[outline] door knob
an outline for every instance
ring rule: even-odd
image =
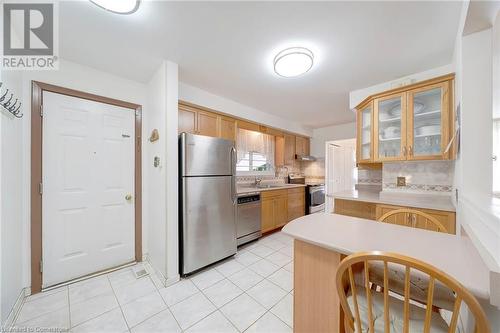
[[[131,194],[127,194],[125,197],[125,198],[127,201],[131,201],[132,199],[132,195]]]

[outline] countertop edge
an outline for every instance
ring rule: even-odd
[[[341,192],[333,193],[332,196],[335,199],[347,200],[364,202],[377,204],[383,204],[399,206],[404,206],[416,208],[427,209],[449,212],[456,213],[456,209],[450,197],[449,206],[445,207],[442,205],[437,204],[419,203],[414,201],[408,202],[415,198],[409,198],[408,201],[402,200],[397,200],[385,198],[363,197],[358,197]],[[379,193],[374,192],[373,196],[379,195]],[[402,195],[408,195],[407,193]]]
[[[258,192],[258,193],[267,191],[280,190],[296,188],[302,187],[306,187],[308,185],[304,184],[287,184],[285,185],[276,187],[266,188],[245,187],[237,187],[237,194],[251,193]]]
[[[346,255],[349,255],[358,252],[348,248],[327,242],[323,240],[314,239],[314,237],[310,235],[302,235],[299,230],[297,230],[299,224],[306,223],[311,223],[310,221],[306,221],[311,215],[302,217],[290,222],[282,230],[283,233],[295,239],[333,251]],[[477,288],[475,284],[473,284],[466,287],[477,297],[487,300],[491,297],[489,288],[486,292],[485,288]],[[463,248],[468,250],[466,251],[473,251],[476,253],[470,255],[481,258],[476,248],[470,239],[464,239]],[[376,221],[358,218],[349,217],[335,214],[330,214],[328,215],[342,216],[342,219],[347,218],[347,221],[342,221],[339,223],[354,223],[359,220],[367,221],[371,223],[376,223]],[[488,266],[481,260],[482,264],[487,271],[490,271]],[[435,265],[431,262],[430,264],[446,272],[442,268]],[[385,252],[399,252],[397,251],[384,251]],[[368,249],[365,251],[372,251]],[[490,287],[488,282],[488,288]]]

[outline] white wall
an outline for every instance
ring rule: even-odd
[[[268,125],[269,126],[307,136],[312,136],[312,129],[295,122],[261,111],[220,96],[208,92],[196,87],[180,82],[179,85],[179,100],[189,102],[215,110],[230,115]]]
[[[497,35],[492,32],[500,28],[500,23],[497,19],[494,29],[489,29],[462,37],[463,28],[469,4],[464,2],[461,23],[457,37],[453,59],[453,63],[456,73],[455,92],[456,104],[461,106],[461,122],[460,153],[455,163],[455,186],[458,190],[459,198],[457,205],[457,223],[465,230],[465,234],[470,237],[484,261],[491,271],[490,278],[490,300],[480,300],[492,326],[492,332],[500,332],[500,308],[500,261],[500,219],[492,213],[493,207],[491,198],[492,166],[492,127],[491,123],[493,111],[493,59],[499,56],[493,45],[500,43]]]
[[[149,177],[147,185],[150,197],[148,205],[149,217],[149,259],[153,266],[163,278],[163,283],[169,283],[178,279],[178,166],[177,162],[178,158],[177,132],[178,126],[178,69],[176,64],[164,61],[148,84],[149,114],[146,135],[147,137],[155,127],[159,131],[160,140],[153,143],[148,142],[148,160],[147,165]],[[155,157],[160,157],[160,167],[154,167],[152,163]]]
[[[325,142],[330,141],[347,139],[351,139],[356,137],[356,123],[356,122],[319,128],[313,130],[313,134],[311,140],[311,154],[316,157],[325,157]],[[348,109],[344,112],[350,112]]]
[[[417,73],[412,74],[404,77],[393,80],[368,87],[356,90],[350,92],[349,97],[350,98],[349,105],[351,109],[353,109],[368,96],[394,88],[401,84],[406,84],[413,83],[429,79],[454,72],[454,68],[453,64],[450,64],[443,66]]]
[[[23,207],[22,203],[23,195],[23,148],[24,144],[23,137],[23,123],[26,119],[17,119],[1,108],[0,109],[0,216],[0,273],[0,325],[5,324],[16,302],[19,298],[23,290],[23,271],[21,265],[25,251],[23,247]],[[7,87],[15,96],[22,97],[22,78],[20,72],[4,71],[1,75],[1,80],[4,84],[2,91]],[[26,112],[26,106],[23,111]]]

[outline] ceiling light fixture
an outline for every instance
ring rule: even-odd
[[[313,53],[309,49],[301,47],[292,47],[284,50],[280,52],[275,56],[274,61],[274,69],[277,74],[283,77],[295,77],[303,74],[309,71],[312,67],[314,58]]]
[[[130,14],[134,13],[138,8],[141,0],[89,0],[94,4],[108,11],[118,14]]]

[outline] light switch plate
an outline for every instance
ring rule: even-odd
[[[399,187],[406,186],[406,177],[397,177],[397,186]]]

